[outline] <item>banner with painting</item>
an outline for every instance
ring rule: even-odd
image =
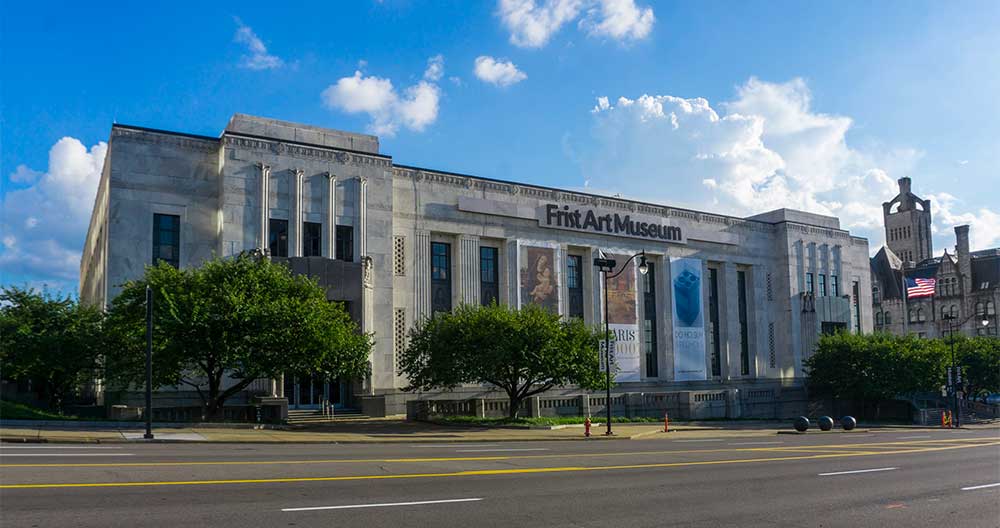
[[[671,272],[672,308],[675,381],[707,380],[702,280],[702,260],[693,258],[670,258]]]
[[[519,242],[518,247],[519,271],[519,306],[534,304],[541,306],[554,313],[560,313],[560,300],[558,255],[559,251],[558,246],[529,242]]]
[[[640,336],[638,322],[637,289],[637,267],[634,259],[623,269],[621,265],[628,260],[629,255],[615,254],[607,256],[617,262],[618,266],[609,276],[622,271],[618,276],[608,279],[608,324],[614,340],[614,360],[617,367],[616,382],[632,382],[641,381],[640,358]]]

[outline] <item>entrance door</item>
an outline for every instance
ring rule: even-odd
[[[322,377],[316,375],[308,376],[298,376],[285,374],[285,395],[288,400],[290,408],[299,409],[319,409],[324,399],[328,397],[330,387],[330,383],[325,381]]]

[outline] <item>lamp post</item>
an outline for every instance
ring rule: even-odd
[[[950,343],[951,363],[949,370],[948,382],[954,419],[955,427],[961,427],[960,411],[958,404],[957,390],[956,385],[959,381],[959,373],[956,367],[955,346],[955,338],[954,334],[956,329],[976,316],[981,317],[980,323],[984,327],[988,326],[990,321],[984,312],[983,314],[976,313],[958,323],[954,322],[959,318],[950,314],[941,318],[948,322]]]
[[[600,257],[594,259],[594,264],[604,276],[603,282],[604,288],[604,307],[605,341],[604,353],[605,357],[606,383],[606,436],[613,436],[611,421],[612,416],[611,405],[611,359],[609,321],[608,280],[619,276],[633,259],[639,256],[639,272],[643,275],[647,274],[648,268],[644,251],[633,255],[624,263],[619,271],[611,275],[608,274],[614,270],[617,264],[615,260],[606,258],[602,251]]]
[[[153,321],[153,290],[148,284],[146,287],[146,354],[145,375],[146,379],[145,396],[145,414],[146,421],[144,439],[153,439],[152,426],[152,347]]]

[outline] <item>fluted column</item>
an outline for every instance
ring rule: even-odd
[[[472,305],[480,305],[480,300],[479,251],[480,247],[480,241],[478,236],[466,235],[460,236],[460,297],[462,303]]]
[[[257,246],[262,249],[267,249],[269,246],[269,235],[268,231],[269,223],[269,183],[271,170],[270,166],[260,162],[257,166],[261,169],[259,186],[260,192],[260,226],[259,231],[260,235],[257,242]]]
[[[355,257],[360,260],[363,257],[367,255],[367,226],[366,222],[367,216],[367,189],[368,179],[361,177],[359,181],[358,211],[357,215],[358,219],[358,226],[357,230],[359,242],[358,243],[358,255]]]
[[[414,320],[419,321],[430,315],[431,306],[430,247],[430,233],[425,231],[418,231],[415,235],[413,274],[414,286]]]
[[[327,172],[326,175],[328,181],[327,198],[326,244],[323,255],[328,258],[335,258],[336,246],[336,189],[337,177],[331,172]]]
[[[290,193],[292,202],[291,207],[291,218],[289,224],[290,246],[289,256],[294,257],[302,256],[303,250],[302,232],[303,226],[303,210],[302,195],[304,172],[302,169],[293,169],[292,188]]]

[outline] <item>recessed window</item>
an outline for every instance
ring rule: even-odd
[[[740,353],[741,375],[746,376],[750,375],[750,363],[748,310],[747,287],[747,273],[744,271],[737,271],[738,301],[738,309],[740,340]]]
[[[815,294],[814,274],[810,273],[806,273],[806,291],[811,294]]]
[[[452,308],[451,271],[450,244],[438,242],[431,242],[431,278],[432,312],[450,312]]]
[[[288,257],[288,221],[279,219],[269,219],[269,249],[271,257]]]
[[[643,299],[644,305],[643,340],[646,363],[646,376],[651,378],[659,376],[658,369],[658,344],[656,310],[656,282],[655,263],[647,261],[647,272],[643,277]]]
[[[322,224],[314,222],[303,222],[303,256],[308,257],[317,256],[321,256],[321,248],[322,250],[321,238]]]
[[[487,306],[494,303],[499,303],[499,281],[498,258],[498,248],[494,247],[480,246],[480,301],[483,306]]]
[[[336,247],[335,258],[338,260],[354,262],[354,253],[353,226],[336,225]]]
[[[569,316],[582,319],[584,315],[582,273],[582,257],[578,255],[569,255],[567,262],[567,284],[569,300]]]
[[[830,283],[831,295],[837,297],[840,295],[838,277],[835,275],[830,275]]]
[[[819,274],[819,296],[824,297],[827,295],[827,282],[825,274]]]
[[[712,376],[716,377],[721,376],[721,361],[720,363],[721,350],[719,320],[719,305],[718,270],[710,267],[709,272],[709,334]]]
[[[180,218],[178,215],[158,214],[154,214],[153,225],[153,257],[152,262],[155,266],[161,260],[174,267],[179,269],[179,254]]]

